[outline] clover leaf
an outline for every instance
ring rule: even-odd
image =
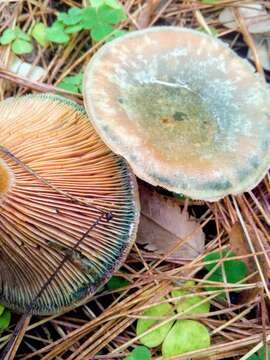
[[[19,27],[15,27],[14,29],[10,29],[10,28],[5,30],[0,38],[0,43],[3,45],[11,44],[11,48],[14,53],[20,55],[20,54],[24,54],[31,53],[33,49],[33,47],[30,41],[31,37],[27,34],[22,31]]]
[[[207,329],[204,325],[197,321],[191,320],[177,320],[173,327],[171,328],[164,341],[162,345],[162,354],[164,358],[167,358],[203,348],[206,348],[210,346],[210,337]]]
[[[24,40],[18,39],[16,39],[12,44],[11,48],[14,53],[18,55],[22,54],[31,53],[33,49],[33,48],[32,44]]]
[[[220,252],[214,252],[210,253],[204,257],[205,267],[210,272],[216,265],[219,259],[224,258],[228,258],[223,263],[226,279],[228,283],[237,283],[244,279],[248,275],[248,270],[247,266],[243,261],[239,260],[233,260],[235,259],[230,260],[230,258],[235,256],[234,252],[228,251],[224,251]],[[208,278],[209,281],[222,282],[226,281],[224,280],[221,265],[219,265]],[[207,289],[211,291],[214,290],[220,290],[220,288],[208,287]],[[217,297],[225,299],[225,294],[222,294]],[[211,261],[214,263],[208,264],[206,263]]]
[[[14,40],[16,39],[16,35],[14,30],[9,28],[5,30],[2,35],[0,39],[0,41],[2,45],[6,45],[10,43]]]
[[[149,350],[144,346],[139,346],[135,348],[128,356],[123,359],[125,360],[151,360],[151,354]]]
[[[64,32],[68,34],[70,33],[74,33],[79,31],[82,30],[82,22],[81,24],[82,16],[82,9],[75,7],[69,9],[67,13],[62,12],[58,14],[57,18],[57,22],[61,23],[63,25],[64,31]]]
[[[140,338],[140,342],[144,345],[150,348],[155,347],[161,344],[172,326],[174,321],[173,320],[168,322],[156,329],[145,335]],[[173,309],[171,305],[167,303],[156,305],[144,310],[143,316],[153,317],[168,316],[173,314]],[[158,324],[159,320],[151,319],[139,319],[137,322],[136,331],[136,335],[139,336],[154,325]]]
[[[206,327],[198,321],[192,320],[172,320],[163,325],[140,338],[140,342],[144,345],[151,348],[162,344],[162,354],[164,358],[169,358],[180,354],[210,346],[210,336]],[[176,303],[177,312],[189,314],[208,313],[210,306],[209,302],[206,302],[200,305],[199,304],[203,299],[203,297],[195,294],[185,299],[171,300]],[[165,304],[155,305],[146,310],[142,315],[150,317],[169,316],[174,314],[173,308],[170,304],[166,303]],[[136,334],[138,337],[147,330],[157,324],[159,320],[151,319],[140,319],[137,321]],[[185,288],[181,289],[176,289],[171,292],[171,296],[175,297],[187,295],[192,293],[187,288],[195,285],[194,281],[188,281],[184,284]],[[193,309],[188,311],[188,308],[197,304],[199,305]],[[127,358],[131,360],[133,358]]]
[[[92,8],[93,7],[98,7],[102,5],[107,5],[111,7],[111,8],[115,8],[116,9],[121,8],[121,6],[117,0],[90,0]]]
[[[36,23],[33,28],[31,33],[34,39],[42,46],[46,46],[47,42],[46,34],[46,30],[47,28],[43,23],[39,22],[40,23]]]
[[[209,301],[207,301],[201,304],[199,304],[204,298],[202,296],[196,295],[194,293],[194,296],[190,296],[176,301],[176,308],[178,313],[180,313],[184,312],[187,314],[193,314],[208,313],[210,308],[210,304]],[[190,294],[190,291],[183,289],[178,289],[176,290],[172,290],[171,295],[173,297],[177,297],[184,296]],[[196,282],[190,281],[192,282],[187,282],[183,285],[188,286],[194,286]],[[197,304],[198,304],[196,307],[193,306]],[[190,309],[192,307],[194,308]]]
[[[64,26],[61,22],[55,21],[52,26],[46,29],[46,39],[52,42],[62,44],[66,43],[69,41],[69,37],[66,33],[64,29]]]
[[[91,36],[95,41],[99,41],[114,31],[113,25],[117,24],[122,20],[126,18],[126,16],[122,8],[113,8],[105,4],[97,7],[89,7],[83,10],[82,23],[83,28],[91,30]]]
[[[68,91],[78,93],[82,93],[82,86],[83,74],[81,73],[78,74],[73,76],[68,76],[63,79],[57,86],[58,87]]]
[[[81,21],[82,15],[82,9],[74,7],[72,8],[70,8],[67,13],[59,13],[57,17],[59,21],[66,25],[73,25],[77,24]]]

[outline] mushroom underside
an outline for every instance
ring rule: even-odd
[[[0,302],[18,312],[24,312],[64,258],[67,261],[33,305],[32,313],[47,314],[67,309],[84,300],[108,279],[124,260],[135,238],[139,213],[139,208],[136,181],[125,160],[112,153],[101,140],[92,127],[83,109],[72,102],[58,96],[44,95],[35,95],[8,99],[0,104],[1,145],[20,160],[21,164],[2,152],[0,156],[5,168],[11,171],[15,180],[9,181],[10,187],[0,196],[1,211],[0,216]],[[97,221],[96,225],[77,247],[73,249],[88,230]],[[113,218],[108,220],[103,215],[109,211]]]

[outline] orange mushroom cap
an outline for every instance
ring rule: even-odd
[[[95,128],[108,146],[116,153],[125,157],[137,176],[152,184],[161,186],[171,191],[183,194],[192,198],[212,201],[217,200],[229,194],[239,194],[254,187],[264,176],[270,164],[270,95],[268,86],[254,72],[252,66],[238,56],[222,41],[198,31],[176,27],[155,27],[130,33],[103,46],[92,58],[85,71],[84,88],[85,105]]]
[[[43,94],[8,99],[0,103],[0,145],[13,153],[20,162],[16,162],[7,152],[0,151],[0,302],[19,312],[24,312],[67,254],[69,255],[67,261],[50,284],[35,302],[33,308],[33,313],[44,314],[51,313],[70,308],[83,301],[108,279],[124,260],[133,243],[136,234],[139,215],[139,204],[135,177],[124,160],[110,151],[93,129],[83,109],[71,101],[58,96]],[[102,218],[76,249],[72,249],[97,219],[102,212],[112,212],[111,221]],[[28,171],[27,166],[35,172]]]

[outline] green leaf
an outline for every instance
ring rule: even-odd
[[[42,46],[46,46],[47,42],[46,35],[46,30],[47,28],[43,23],[39,22],[40,23],[36,23],[32,30],[32,35],[35,40]]]
[[[249,356],[247,360],[260,360],[256,354],[251,355],[250,358]]]
[[[90,0],[91,4],[92,7],[96,8],[104,4],[104,0]]]
[[[102,5],[97,7],[86,8],[83,12],[82,21],[82,25],[84,29],[91,29],[91,36],[95,41],[99,41],[114,31],[113,25],[126,18],[126,16],[122,8],[115,9],[110,7],[106,5]],[[122,35],[121,31],[116,32],[116,37]]]
[[[125,19],[127,17],[122,9],[114,9],[106,5],[102,5],[104,6],[99,7],[97,11],[97,16],[99,20],[99,22],[110,24],[116,24]]]
[[[0,305],[0,317],[2,315],[5,309],[5,306],[1,304]]]
[[[82,25],[84,29],[92,29],[97,22],[98,22],[97,13],[96,9],[92,7],[90,8],[88,7],[83,10],[82,19]]]
[[[98,24],[92,29],[91,34],[92,38],[96,41],[100,41],[105,37],[114,31],[113,27],[111,25],[107,24]]]
[[[128,32],[124,30],[115,29],[111,34],[106,41],[107,42],[111,41],[126,34]]]
[[[221,258],[229,258],[223,262],[224,266],[225,275],[228,283],[236,283],[240,281],[246,277],[248,273],[248,269],[246,264],[240,260],[230,260],[228,259],[235,256],[234,252],[223,251],[222,253],[218,252],[213,252],[209,254],[204,257],[204,262],[212,261],[214,260],[218,260]],[[208,279],[210,280],[213,275],[215,279],[219,276],[223,277],[222,276],[222,269],[219,265],[213,273]],[[206,270],[210,271],[216,266],[216,262],[212,264],[205,264]],[[217,280],[212,280],[215,281]]]
[[[9,28],[5,30],[0,38],[0,41],[2,45],[5,45],[10,43],[14,40],[16,39],[16,35],[14,30]]]
[[[135,348],[128,356],[123,359],[125,360],[151,360],[151,352],[144,346],[139,346]]]
[[[259,358],[259,360],[264,360],[265,348],[263,347],[261,347],[258,352]],[[270,360],[270,346],[269,345],[267,349],[268,351],[268,355],[267,353],[268,357],[267,357],[268,359],[269,360]]]
[[[201,296],[194,294],[194,296],[190,297],[188,297],[182,300],[176,301],[176,308],[178,313],[180,313],[184,312],[187,314],[193,314],[208,313],[210,309],[210,305],[209,301],[203,303],[197,306],[190,310],[188,310],[188,309],[197,304],[201,302],[204,298]],[[191,292],[187,290],[183,289],[180,289],[176,290],[172,290],[171,295],[173,297],[183,296],[186,295],[191,294]],[[183,285],[185,286],[190,286],[195,285],[195,283],[191,281],[192,282],[187,282]]]
[[[119,276],[112,276],[110,280],[107,282],[107,286],[109,290],[114,290],[122,287],[127,286],[131,283],[130,282],[124,278]]]
[[[174,321],[172,320],[163,325],[140,338],[140,342],[144,345],[150,348],[155,347],[161,344],[172,326]],[[171,305],[167,303],[162,304],[153,306],[148,309],[144,311],[143,316],[156,317],[164,316],[173,314],[173,309]],[[159,321],[154,319],[140,319],[137,321],[136,332],[137,337],[140,335],[151,327],[159,323]]]
[[[60,23],[66,24],[66,22],[68,22],[69,17],[67,13],[63,12],[59,12],[61,13],[58,13],[57,17],[57,21],[62,22]]]
[[[57,87],[71,92],[78,93],[79,93],[78,88],[76,85],[71,84],[64,81],[60,82],[57,86]]]
[[[11,316],[11,312],[7,309],[6,308],[0,317],[0,331],[2,331],[8,328],[9,324],[10,324]]]
[[[264,360],[265,356],[264,358],[265,348],[263,347],[261,347],[256,354],[251,355],[247,360]],[[270,346],[268,346],[268,355],[267,359],[270,360]]]
[[[81,73],[78,74],[73,76],[68,76],[63,79],[63,81],[58,84],[57,87],[73,92],[77,93],[81,93],[82,91],[82,86],[83,74]]]
[[[81,18],[82,13],[82,9],[75,7],[73,7],[69,9],[68,13],[71,17],[76,18],[80,20]]]
[[[74,7],[69,9],[68,13],[59,13],[57,17],[57,19],[66,25],[73,25],[77,24],[81,21],[82,15],[82,9]]]
[[[104,0],[104,3],[109,6],[116,9],[118,8],[122,8],[121,4],[116,0]]]
[[[222,252],[214,252],[210,253],[204,257],[204,262],[212,261],[217,260],[211,264],[206,264],[204,265],[207,270],[210,271],[216,266],[216,264],[220,258],[229,258],[226,260],[223,263],[227,283],[237,283],[245,278],[248,274],[248,270],[247,266],[243,261],[239,260],[229,260],[230,258],[236,255],[232,252],[224,251]],[[214,271],[208,278],[209,281],[213,281],[222,283],[226,280],[223,278],[222,269],[220,265]],[[214,290],[220,290],[223,288],[213,287],[207,287],[207,290],[211,291]],[[226,299],[225,294],[220,294],[217,298]]]
[[[18,33],[17,34],[17,38],[23,40],[27,41],[31,41],[31,37],[30,36],[19,29]]]
[[[81,29],[82,31],[83,26],[82,28],[82,24],[76,24],[78,25],[68,26],[65,28],[65,33],[69,34],[70,33],[75,33],[80,31]]]
[[[46,29],[46,39],[53,42],[61,44],[67,43],[69,40],[69,36],[65,33],[64,28],[64,27],[61,23],[57,22],[55,22],[52,26]]]
[[[164,358],[168,358],[192,351],[197,350],[202,348],[206,348],[210,346],[210,337],[207,329],[204,325],[197,321],[191,320],[177,320],[176,322],[167,335],[162,345],[162,354]]]
[[[116,0],[91,0],[91,6],[94,7],[99,7],[103,5],[108,5],[109,7],[117,9],[122,8],[121,4]]]
[[[11,48],[14,53],[18,55],[23,54],[31,53],[33,49],[33,48],[32,44],[27,41],[20,39],[16,39],[12,44]]]

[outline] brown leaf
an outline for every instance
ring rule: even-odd
[[[161,254],[166,254],[176,247],[171,256],[178,259],[192,259],[204,252],[205,236],[197,219],[189,216],[186,210],[181,211],[178,200],[157,193],[141,185],[140,187],[141,209],[141,217],[137,239],[137,244],[146,244],[145,250],[155,251]]]
[[[252,253],[246,238],[243,232],[241,225],[237,223],[233,225],[233,226],[229,234],[231,249],[237,256],[247,255]],[[245,303],[252,300],[260,293],[261,289],[260,287],[256,287],[256,288],[248,290],[242,292],[240,298],[240,303]],[[248,227],[249,234],[253,245],[256,252],[262,251],[259,244],[256,235],[250,225]],[[241,260],[246,263],[250,274],[257,271],[257,267],[253,257],[251,256]],[[265,277],[268,278],[269,276],[269,269],[263,255],[257,256]],[[259,273],[251,278],[249,282],[252,283],[261,281]],[[263,242],[265,247],[268,247],[263,234],[258,228],[259,235]]]
[[[248,29],[250,33],[258,34],[259,33],[266,33],[270,31],[270,16],[265,8],[262,4],[258,4],[254,2],[243,6],[239,6],[239,11],[241,16],[245,22]],[[230,28],[237,28],[238,24],[236,23],[235,18],[233,11],[233,7],[227,7],[221,12],[219,16],[219,20],[225,27]]]
[[[240,256],[247,255],[251,253],[248,243],[244,236],[241,225],[237,223],[233,225],[231,230],[229,234],[230,243],[232,251],[238,256]],[[242,261],[245,262],[248,268],[250,273],[256,271],[256,266],[253,258],[251,257],[247,257],[249,258],[243,258]]]

